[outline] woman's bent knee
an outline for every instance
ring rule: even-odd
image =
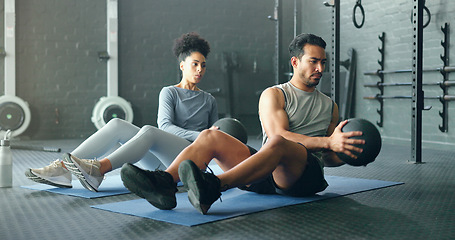
[[[140,128],[139,132],[136,134],[139,136],[148,136],[149,138],[153,136],[157,136],[156,137],[160,136],[159,132],[164,132],[164,131],[159,129],[156,127],[149,125],[144,125],[144,126]]]
[[[122,119],[118,118],[113,118],[105,125],[107,126],[117,128],[115,127],[120,127],[126,125],[132,125],[132,124]]]
[[[159,130],[159,129],[153,126],[149,125],[145,125],[139,130],[144,131],[154,131]]]

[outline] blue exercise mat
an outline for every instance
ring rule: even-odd
[[[222,193],[222,202],[216,201],[211,207],[207,215],[201,215],[190,203],[185,192],[176,194],[177,202],[177,207],[172,210],[160,210],[148,203],[145,199],[141,199],[91,206],[93,208],[146,218],[187,226],[194,226],[207,223],[231,218],[252,213],[293,205],[326,199],[392,186],[402,184],[401,182],[391,182],[387,181],[363,179],[332,176],[326,176],[329,187],[324,191],[314,196],[301,198],[278,195],[264,195],[240,190],[235,188]]]
[[[38,184],[26,186],[20,186],[23,188],[35,190],[47,191],[49,192],[66,195],[79,197],[86,198],[90,199],[117,195],[130,193],[130,191],[124,187],[123,183],[121,180],[120,175],[110,175],[104,179],[97,192],[92,192],[84,188],[81,184],[79,180],[73,180],[72,182],[73,188],[60,188],[44,184]]]

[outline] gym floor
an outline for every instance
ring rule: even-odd
[[[376,161],[366,167],[343,166],[338,168],[326,168],[326,174],[341,176],[404,182],[402,185],[325,200],[261,212],[226,220],[193,227],[187,227],[153,220],[94,209],[89,206],[135,199],[135,194],[130,194],[94,199],[87,199],[25,189],[19,186],[35,184],[24,177],[25,168],[43,166],[59,157],[61,153],[13,149],[14,169],[14,188],[0,188],[0,239],[48,239],[177,239],[455,239],[455,163],[455,152],[423,149],[422,153],[424,164],[409,163],[410,147],[384,143],[382,150]],[[23,141],[19,144],[30,146],[41,146],[61,148],[63,153],[70,151],[83,140],[57,140],[55,141]],[[259,140],[254,140],[251,145],[258,146]]]

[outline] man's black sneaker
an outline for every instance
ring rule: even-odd
[[[184,160],[180,165],[178,171],[180,179],[188,189],[188,198],[192,205],[200,212],[205,215],[213,203],[221,196],[220,183],[219,178],[212,173],[202,172],[193,161],[189,160]]]
[[[162,210],[169,210],[175,208],[177,204],[175,194],[177,192],[177,188],[172,176],[168,173],[160,170],[152,171],[141,169],[129,163],[125,163],[122,167],[121,172],[121,178],[125,187],[138,196],[145,199],[154,206]]]

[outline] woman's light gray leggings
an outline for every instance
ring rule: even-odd
[[[112,170],[119,168],[125,163],[134,163],[138,162],[143,168],[151,170],[163,165],[167,168],[181,151],[186,147],[192,143],[185,139],[164,131],[152,126],[147,125],[140,128],[126,121],[117,118],[113,118],[104,126],[88,138],[75,149],[71,154],[79,158],[86,159],[101,158],[120,143],[122,145],[106,157],[112,163]]]

